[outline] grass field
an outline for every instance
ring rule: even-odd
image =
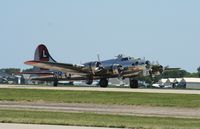
[[[86,91],[68,91],[50,90],[46,90],[26,89],[0,89],[0,101],[14,101],[41,102],[46,102],[67,103],[86,103],[101,104],[105,104],[112,105],[110,104],[125,105],[138,105],[157,106],[161,106],[178,107],[182,107],[199,108],[200,106],[200,95],[182,94],[169,94],[147,93],[136,93],[114,92],[108,92]]]
[[[0,110],[0,122],[3,123],[15,123],[44,124],[65,125],[71,125],[88,126],[109,127],[115,127],[141,129],[199,129],[200,125],[200,119],[194,119],[174,118],[170,118],[148,117],[129,116],[111,115],[101,114],[81,113],[70,113],[52,112],[30,111],[8,110]]]

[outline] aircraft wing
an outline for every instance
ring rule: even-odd
[[[66,73],[81,75],[86,75],[90,73],[90,71],[84,70],[84,66],[79,66],[71,64],[60,63],[54,62],[48,62],[40,61],[36,61],[32,60],[34,61],[29,61],[25,62],[25,64],[41,68],[53,70],[60,71]]]

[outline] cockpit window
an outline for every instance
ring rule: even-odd
[[[128,56],[127,58],[122,58],[121,61],[128,61],[129,60]]]

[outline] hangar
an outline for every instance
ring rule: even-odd
[[[200,89],[200,78],[184,78],[179,82],[182,83],[186,83],[186,88],[191,89]]]
[[[166,83],[167,79],[160,79],[158,82],[158,84],[163,85]]]
[[[200,89],[200,78],[169,78],[167,79],[163,79],[159,80],[158,84],[161,86],[163,86],[163,87],[171,85],[171,88],[180,88],[195,89]]]

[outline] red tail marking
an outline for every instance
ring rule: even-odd
[[[23,63],[26,63],[24,64],[31,65],[39,63],[39,61],[27,61]]]

